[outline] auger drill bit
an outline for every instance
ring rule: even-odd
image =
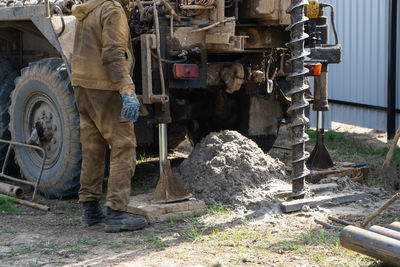
[[[292,67],[291,75],[288,75],[288,80],[290,80],[291,88],[288,94],[292,99],[292,103],[288,110],[291,117],[289,127],[291,129],[292,143],[292,171],[291,175],[292,185],[292,197],[296,199],[303,198],[305,194],[304,187],[304,181],[309,172],[305,163],[310,154],[305,151],[305,143],[309,140],[308,136],[305,132],[305,125],[309,122],[305,114],[305,109],[309,104],[303,93],[310,87],[304,82],[305,76],[308,71],[304,66],[304,59],[308,54],[304,48],[305,41],[308,37],[304,30],[304,24],[308,19],[305,15],[304,7],[308,4],[308,0],[291,0],[291,5],[287,11],[291,16],[291,23],[286,30],[290,31],[291,41],[286,45],[290,48],[291,54],[290,60]]]

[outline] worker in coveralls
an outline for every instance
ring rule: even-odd
[[[135,88],[131,76],[133,68],[133,58],[128,20],[125,11],[129,2],[128,0],[89,0],[73,7],[73,14],[76,18],[76,27],[75,40],[72,61],[72,73],[71,78],[75,93],[76,101],[80,115],[80,141],[82,145],[83,160],[80,181],[79,202],[83,204],[84,211],[82,217],[83,225],[90,226],[105,221],[105,232],[131,231],[143,228],[147,225],[146,219],[130,217],[125,211],[130,197],[131,181],[134,172],[136,159],[136,141],[133,122],[138,118],[140,105],[135,93]],[[105,217],[99,205],[102,195],[102,187],[104,175],[106,151],[107,146],[111,148],[110,161],[110,173],[108,181],[108,189],[105,206],[107,207]]]

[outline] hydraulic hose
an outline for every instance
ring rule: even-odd
[[[339,41],[338,43],[338,37],[336,28],[335,23],[334,7],[330,4],[325,3],[321,3],[320,6],[323,7],[329,7],[331,10],[331,22],[334,35],[335,40],[335,44],[338,45]]]

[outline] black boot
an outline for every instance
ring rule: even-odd
[[[114,210],[110,208],[107,207],[106,217],[105,222],[105,232],[109,232],[132,231],[141,229],[146,227],[147,223],[146,219],[142,218],[134,218],[130,216],[126,213],[121,211]]]
[[[98,223],[100,223],[104,222],[105,217],[102,210],[99,205],[100,204],[96,201],[88,201],[90,202],[85,202],[83,203],[83,207],[84,211],[82,217],[82,222],[83,226],[92,226]]]

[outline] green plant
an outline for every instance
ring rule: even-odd
[[[15,207],[15,204],[12,198],[10,197],[4,196],[0,196],[0,216],[3,214],[19,214],[21,213],[21,209]]]
[[[85,254],[89,251],[88,250],[79,248],[78,247],[74,247],[69,250],[68,251],[69,253],[74,254]]]
[[[167,222],[170,223],[180,223],[184,221],[184,218],[183,217],[171,216],[167,218]]]
[[[230,212],[230,209],[222,205],[218,205],[212,204],[207,207],[207,210],[209,214],[220,216],[221,215]]]
[[[141,153],[139,153],[138,157],[138,161],[145,161],[147,157],[146,156],[146,152],[145,151],[141,151]]]
[[[88,241],[85,237],[81,237],[83,238],[80,238],[76,240],[76,244],[87,244],[88,242]]]
[[[300,241],[305,245],[327,245],[331,247],[339,247],[340,245],[338,232],[328,233],[326,233],[324,229],[320,230],[320,231],[312,229],[311,224],[309,230],[305,233],[301,233],[300,236]]]
[[[205,229],[203,229],[200,231],[198,231],[194,226],[190,226],[192,227],[187,231],[185,233],[186,238],[193,241],[193,242],[198,240],[202,238],[204,233]]]
[[[157,250],[165,250],[166,246],[165,243],[166,242],[160,239],[160,238],[155,236],[149,235],[147,241],[151,243]]]
[[[93,240],[89,242],[89,245],[94,246],[96,246],[100,244],[101,242],[97,240]]]
[[[120,243],[114,242],[110,242],[112,243],[109,243],[109,247],[111,248],[115,248],[113,249],[118,248],[119,248],[123,245]]]

